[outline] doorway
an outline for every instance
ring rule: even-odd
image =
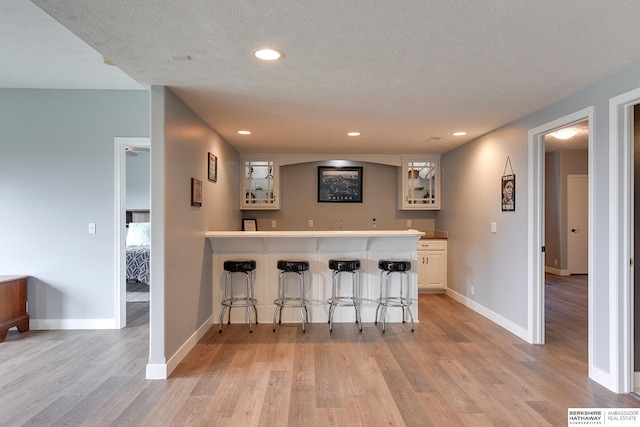
[[[545,272],[547,268],[547,257],[553,262],[557,259],[559,264],[559,270],[567,269],[560,263],[565,258],[557,258],[546,253],[545,212],[546,207],[545,200],[545,160],[546,150],[550,148],[545,142],[546,135],[558,130],[576,125],[585,122],[587,129],[587,170],[593,170],[593,140],[592,136],[593,106],[529,130],[529,165],[530,169],[529,180],[530,207],[529,212],[529,286],[529,311],[528,322],[529,342],[536,344],[545,344],[545,338]],[[588,300],[592,300],[593,296],[591,255],[593,242],[592,233],[588,233]],[[593,230],[592,201],[593,182],[590,174],[588,180],[588,230]],[[593,362],[593,335],[591,306],[589,308],[588,336],[589,350],[589,365],[590,373]],[[566,240],[566,234],[560,232],[558,240]],[[564,225],[558,226],[565,231]]]
[[[135,151],[145,152],[150,150],[150,138],[135,138],[115,137],[115,157],[114,161],[115,171],[115,205],[114,238],[116,250],[115,263],[115,294],[114,303],[115,310],[114,317],[119,328],[125,327],[127,323],[127,276],[126,251],[125,242],[127,235],[127,158]],[[150,180],[150,173],[146,172],[148,182]]]

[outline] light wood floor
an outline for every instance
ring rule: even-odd
[[[389,324],[384,335],[374,324],[365,324],[361,334],[355,324],[336,324],[331,335],[326,324],[311,324],[303,335],[300,326],[283,325],[273,334],[270,323],[257,325],[251,335],[245,325],[227,325],[221,335],[214,326],[167,380],[144,380],[148,348],[148,305],[140,302],[129,306],[130,326],[120,331],[31,331],[23,335],[11,330],[6,341],[0,344],[0,425],[15,426],[173,425],[240,426],[431,426],[499,426],[566,425],[568,407],[640,407],[640,402],[631,396],[613,394],[587,378],[587,326],[586,275],[569,278],[550,276],[547,285],[547,345],[531,346],[444,295],[420,295],[420,322],[412,334],[407,325]]]

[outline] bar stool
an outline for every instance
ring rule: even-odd
[[[330,259],[328,262],[329,269],[333,270],[332,277],[332,296],[326,302],[330,304],[329,311],[329,331],[332,332],[333,318],[336,306],[354,306],[356,314],[356,323],[358,323],[360,332],[362,331],[362,326],[360,314],[360,305],[359,272],[361,261],[358,259]],[[340,273],[346,273],[350,274],[352,281],[352,295],[338,295],[338,289],[340,282]]]
[[[278,284],[278,298],[273,302],[276,306],[273,318],[273,330],[275,333],[276,327],[276,319],[279,313],[279,319],[278,323],[281,324],[282,318],[282,308],[299,308],[301,313],[302,321],[302,331],[306,333],[306,324],[308,321],[308,301],[306,297],[305,284],[305,277],[304,272],[309,270],[309,262],[302,260],[277,260],[277,268],[280,270]],[[295,274],[299,277],[300,291],[298,296],[290,295],[286,294],[285,290],[286,284],[286,276],[290,274]]]
[[[409,294],[409,277],[407,272],[411,269],[411,262],[407,260],[387,260],[383,259],[378,261],[378,267],[381,271],[380,298],[377,300],[378,304],[376,311],[375,323],[378,324],[378,311],[382,306],[381,316],[383,325],[382,330],[384,334],[386,327],[385,320],[388,307],[401,307],[403,312],[402,315],[402,320],[405,324],[405,308],[407,306],[411,322],[411,331],[414,332],[414,325],[412,313],[410,307],[412,303]],[[400,287],[399,296],[390,296],[391,280],[393,272],[400,275]],[[403,288],[406,280],[406,297]]]
[[[255,314],[255,323],[258,324],[258,318],[256,306],[257,301],[254,297],[254,272],[256,268],[256,260],[228,260],[224,262],[224,270],[227,271],[225,277],[223,298],[221,303],[222,309],[219,318],[219,332],[222,333],[222,324],[225,312],[229,308],[228,320],[228,324],[230,324],[231,307],[246,307],[249,324],[249,332],[252,333],[252,318],[251,307]],[[242,296],[234,296],[233,283],[233,277],[237,274],[244,274],[246,279],[246,293]]]

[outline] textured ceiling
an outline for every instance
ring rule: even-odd
[[[0,85],[3,88],[92,89],[145,89],[140,84],[116,67],[109,67],[104,64],[102,55],[96,51],[33,4],[26,0],[0,0]]]
[[[442,152],[501,126],[640,62],[640,2],[627,0],[603,1],[562,0],[516,1],[381,1],[300,1],[142,0],[33,0],[40,7],[142,85],[167,85],[240,152],[333,153],[355,153]],[[254,48],[272,46],[285,52],[282,61],[262,63],[250,56]],[[348,139],[346,131],[359,130],[363,136]],[[459,139],[450,135],[461,129],[469,134]],[[251,136],[236,135],[239,128],[253,131]]]

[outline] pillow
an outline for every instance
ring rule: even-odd
[[[149,222],[141,223],[135,223],[131,222],[133,223],[129,223],[127,234],[125,242],[126,246],[139,246],[150,245],[150,239],[151,235]]]

